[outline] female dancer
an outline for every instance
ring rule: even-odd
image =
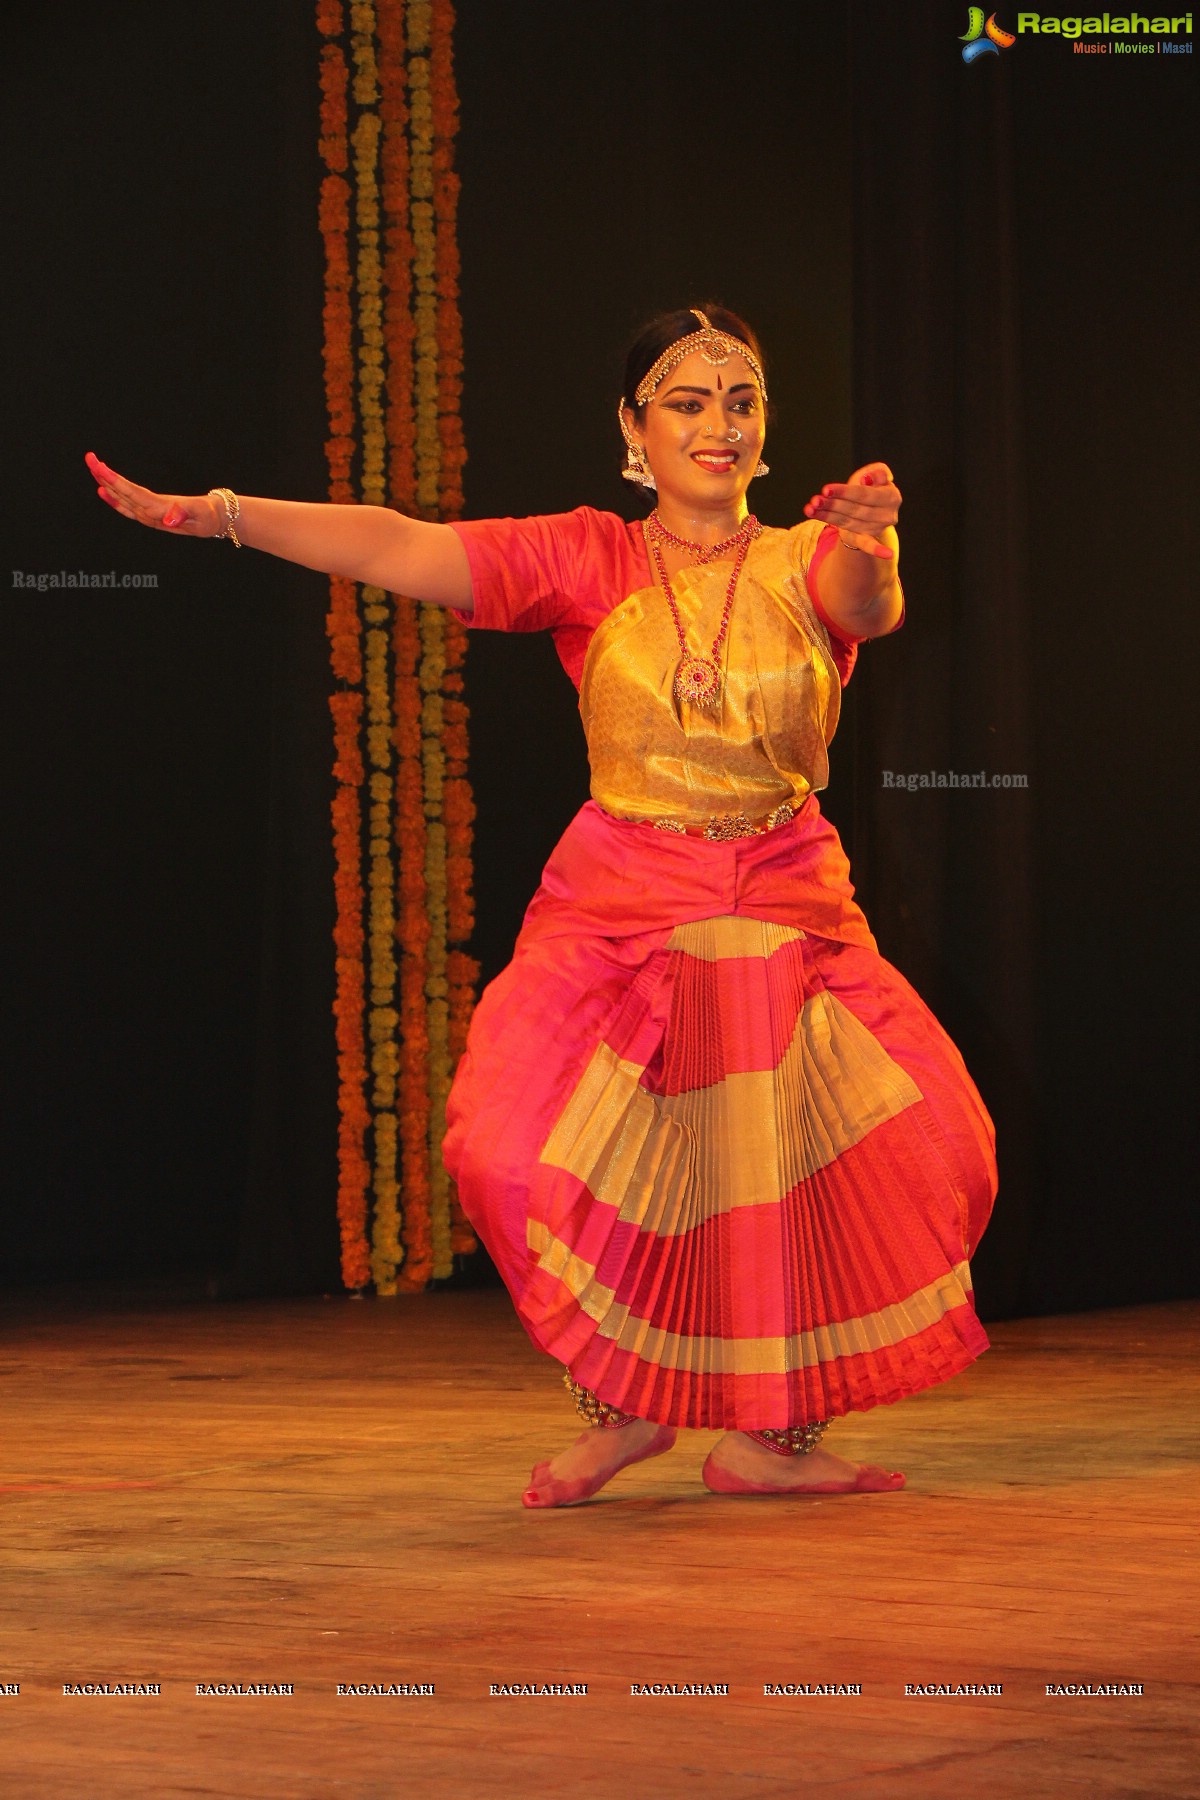
[[[904,1397],[957,1374],[988,1345],[973,1308],[969,1264],[997,1192],[993,1126],[955,1047],[908,983],[881,955],[856,902],[839,839],[818,808],[841,699],[860,643],[896,630],[904,615],[895,526],[901,497],[887,465],[873,462],[815,494],[792,530],[763,528],[747,509],[749,481],[765,472],[766,382],[758,340],[738,316],[712,306],[661,316],[632,345],[620,409],[628,480],[658,491],[654,511],[638,526],[586,507],[561,515],[438,525],[382,508],[150,493],[88,455],[101,497],[125,516],[181,536],[228,537],[292,561],[454,609],[475,627],[550,631],[580,694],[593,793],[552,854],[508,967],[482,996],[450,1099],[445,1155],[465,1209],[496,1263],[533,1342],[556,1358],[588,1428],[552,1461],[537,1463],[522,1501],[531,1508],[571,1504],[593,1495],[623,1467],[670,1450],[680,1427],[723,1429],[702,1470],[713,1492],[767,1495],[883,1491],[904,1486],[904,1475],[846,1461],[820,1441],[833,1418]]]

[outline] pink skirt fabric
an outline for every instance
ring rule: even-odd
[[[969,1259],[987,1223],[997,1188],[993,1126],[956,1048],[904,977],[881,957],[853,894],[844,852],[812,796],[790,824],[760,837],[715,844],[613,819],[589,802],[562,838],[527,914],[511,964],[483,994],[450,1098],[445,1156],[465,1210],[497,1265],[530,1338],[609,1404],[665,1424],[754,1430],[826,1419],[911,1395],[959,1372],[988,1346],[973,1308]]]

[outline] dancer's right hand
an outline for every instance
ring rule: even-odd
[[[173,534],[210,538],[222,531],[226,522],[221,502],[207,496],[162,495],[136,484],[119,475],[93,453],[85,454],[85,463],[96,482],[99,495],[106,503],[126,517],[156,529],[165,529]]]

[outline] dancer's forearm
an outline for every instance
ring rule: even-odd
[[[899,549],[898,535],[893,527],[880,534],[891,550],[891,559],[885,560],[848,547],[839,540],[825,557],[820,567],[819,582],[821,602],[828,616],[852,636],[863,638],[884,635],[895,629],[903,614],[904,600],[898,573]]]
[[[387,507],[287,501],[254,496],[235,496],[222,488],[191,496],[161,494],[130,482],[90,452],[85,459],[103,499],[117,511],[143,525],[179,536],[210,538],[235,534],[238,542],[301,565],[420,600],[471,612],[473,605],[471,576],[466,551],[450,526],[414,519]]]

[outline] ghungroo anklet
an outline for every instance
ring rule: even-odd
[[[780,1430],[749,1431],[746,1435],[767,1449],[784,1456],[809,1454],[816,1449],[831,1421],[815,1421],[805,1426],[790,1427]]]
[[[580,1414],[589,1425],[606,1428],[620,1428],[635,1421],[636,1415],[624,1412],[602,1401],[590,1390],[575,1381],[568,1371],[564,1371],[563,1380],[571,1395]]]

